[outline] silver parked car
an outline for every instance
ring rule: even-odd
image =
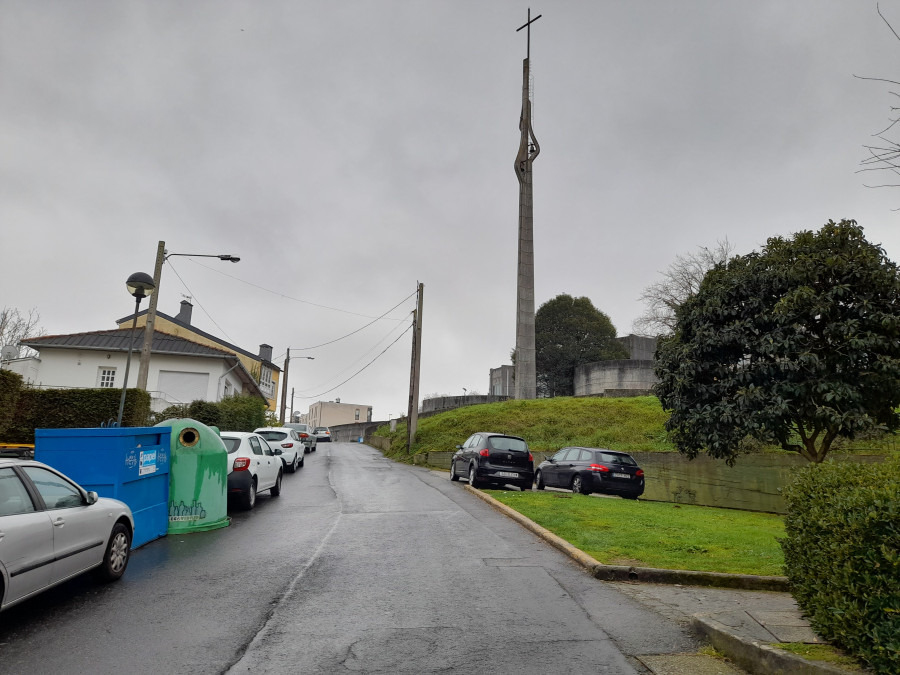
[[[305,455],[316,451],[317,439],[312,427],[310,425],[303,423],[285,423],[284,426],[295,430],[303,442]]]
[[[129,561],[134,524],[130,508],[119,500],[98,497],[97,492],[87,492],[73,481],[45,464],[31,460],[0,458],[0,610],[16,604],[88,570],[95,569],[103,580],[118,580],[124,573]]]

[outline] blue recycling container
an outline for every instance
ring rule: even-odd
[[[35,429],[35,459],[56,469],[73,479],[87,490],[97,492],[99,496],[115,498],[126,503],[132,511],[135,525],[132,549],[168,534],[168,512],[171,428],[167,427],[127,427],[121,428]]]

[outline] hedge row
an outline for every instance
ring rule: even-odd
[[[782,541],[786,572],[791,582],[793,595],[817,632],[825,638],[866,663],[877,673],[900,673],[900,461],[893,459],[882,464],[862,465],[828,462],[803,469],[793,484],[783,491],[790,511],[786,519],[786,538]]]
[[[4,375],[9,371],[0,371],[0,429],[0,441],[10,443],[34,443],[34,429],[39,428],[80,428],[99,427],[117,419],[121,395],[121,389],[37,389],[21,386],[21,377],[18,386]],[[147,392],[136,389],[128,389],[126,395],[122,426],[141,426],[146,425],[150,414],[150,396]]]
[[[211,402],[198,400],[186,405],[172,406],[153,416],[151,421],[155,423],[166,419],[177,418],[191,418],[210,426],[214,426],[223,431],[250,431],[267,425],[266,403],[257,397],[239,396],[225,398],[218,402]]]

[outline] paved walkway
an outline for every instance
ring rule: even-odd
[[[677,583],[649,583],[645,581],[606,581],[621,592],[632,597],[668,618],[690,624],[720,652],[746,670],[742,671],[730,663],[701,654],[654,655],[638,657],[653,675],[739,675],[745,672],[768,675],[846,675],[849,671],[825,663],[809,661],[771,646],[785,642],[824,643],[811,628],[791,595],[782,591],[744,590]],[[517,521],[582,565],[597,578],[626,578],[618,568],[602,565],[586,554],[483,492],[464,486],[468,490]],[[671,573],[661,570],[634,568],[639,572],[631,578],[652,579],[670,581]],[[684,580],[695,583],[705,583],[696,573],[684,572]],[[753,579],[777,580],[744,575],[718,575],[745,579],[752,583]]]

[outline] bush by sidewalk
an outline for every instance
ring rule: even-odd
[[[820,635],[865,662],[878,673],[900,673],[900,462],[893,460],[879,465],[851,465],[828,462],[804,468],[784,493],[790,510],[785,522],[787,536],[782,542],[785,558],[785,569],[796,600]]]

